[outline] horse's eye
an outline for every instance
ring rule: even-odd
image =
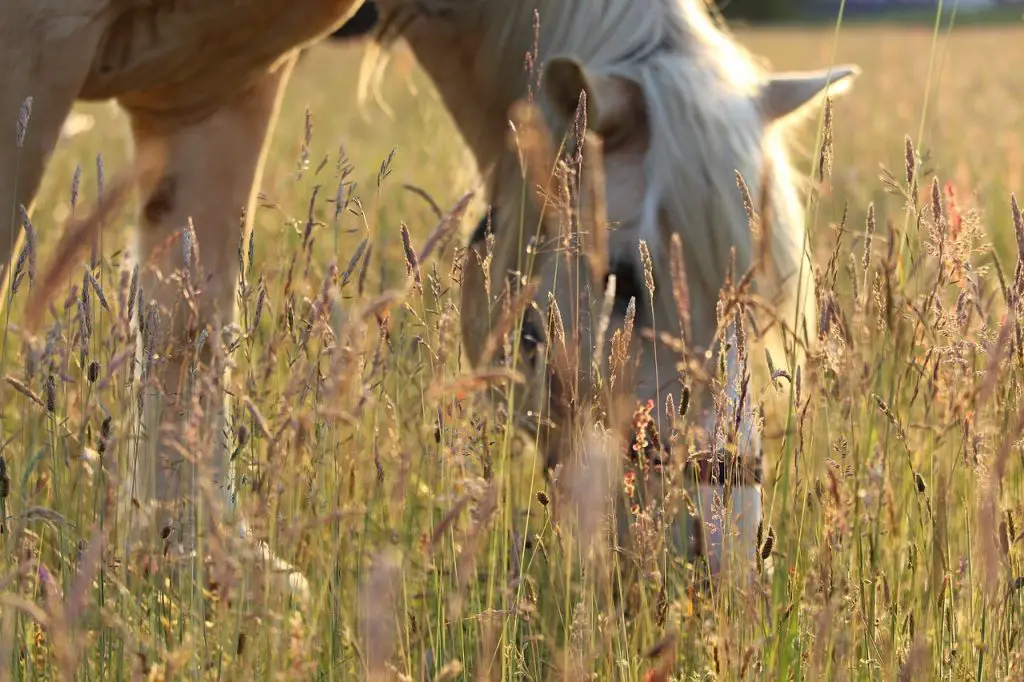
[[[522,324],[520,343],[521,351],[527,359],[533,362],[535,358],[538,347],[544,343],[544,336],[536,322],[529,317],[525,317]]]

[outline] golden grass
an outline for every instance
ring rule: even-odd
[[[125,341],[117,332],[127,296],[118,269],[123,230],[106,232],[107,256],[95,277],[110,310],[91,297],[90,338],[84,353],[73,300],[40,355],[25,355],[20,339],[27,283],[16,296],[5,343],[1,396],[6,532],[0,536],[0,679],[98,678],[383,679],[702,679],[1021,679],[1022,616],[1021,382],[1024,360],[1019,322],[1023,223],[1015,231],[1010,194],[1021,189],[1024,72],[1021,29],[971,29],[940,36],[933,62],[931,29],[859,26],[841,29],[836,61],[857,61],[865,70],[851,93],[833,105],[833,175],[812,185],[810,220],[823,294],[825,353],[798,382],[789,430],[766,440],[766,527],[759,583],[748,593],[698,590],[693,565],[644,561],[630,583],[613,562],[594,563],[570,524],[553,518],[551,495],[529,453],[479,391],[498,376],[468,379],[459,357],[456,251],[465,237],[442,241],[414,264],[420,284],[399,297],[409,275],[406,253],[419,253],[440,218],[412,184],[447,212],[475,185],[465,151],[420,73],[412,71],[413,94],[402,79],[390,79],[385,96],[397,119],[361,118],[354,105],[358,47],[318,47],[301,63],[290,89],[267,168],[232,382],[234,418],[242,507],[259,511],[254,525],[311,579],[314,605],[300,612],[281,594],[265,593],[224,562],[211,569],[223,590],[171,576],[160,563],[133,561],[114,544],[95,550],[110,519],[105,479],[123,460],[134,414],[125,383]],[[109,106],[88,105],[95,127],[60,145],[32,219],[45,263],[67,216],[74,167],[81,166],[80,202],[94,201],[98,152],[108,173],[124,166],[127,130]],[[811,28],[743,31],[739,37],[779,68],[813,68],[830,61],[833,31]],[[317,185],[311,265],[304,264],[302,234]],[[808,126],[800,169],[817,167],[814,126]],[[336,217],[334,199],[341,195],[359,199]],[[650,519],[639,517],[634,530],[645,540]],[[312,136],[304,146],[306,108],[311,112]],[[387,330],[374,321],[390,308]]]

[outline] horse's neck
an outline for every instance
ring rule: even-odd
[[[487,54],[482,42],[487,39],[487,32],[477,25],[474,17],[468,16],[461,21],[444,18],[433,19],[421,16],[403,31],[403,38],[415,55],[420,66],[429,77],[466,143],[472,151],[481,170],[491,167],[507,149],[509,108],[525,91],[526,75],[523,69],[526,47],[516,61],[520,68],[504,77]]]

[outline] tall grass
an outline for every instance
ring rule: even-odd
[[[395,82],[387,94],[398,121],[363,121],[351,106],[353,52],[318,47],[297,73],[275,140],[252,243],[239,244],[254,255],[240,283],[239,327],[219,342],[234,366],[229,387],[239,505],[278,553],[297,564],[310,580],[314,600],[303,609],[260,581],[229,536],[211,539],[209,564],[175,572],[162,556],[138,556],[121,545],[113,491],[137,436],[127,320],[148,312],[139,299],[117,230],[107,232],[102,260],[75,272],[34,343],[24,333],[27,257],[13,299],[2,395],[4,527],[0,545],[0,678],[20,680],[57,678],[394,679],[1018,679],[1021,675],[1021,537],[1024,532],[1021,456],[1024,345],[1018,320],[1024,283],[1024,221],[1011,193],[1020,190],[1020,119],[1019,30],[919,31],[874,26],[830,31],[776,29],[741,33],[742,39],[783,69],[854,60],[866,69],[851,95],[830,105],[827,134],[806,137],[810,199],[823,349],[797,378],[779,377],[772,389],[793,396],[788,429],[765,433],[766,508],[757,581],[749,588],[704,589],[697,566],[664,554],[655,518],[640,511],[629,519],[642,561],[630,563],[598,541],[581,542],[579,522],[555,513],[559,494],[544,483],[532,450],[482,394],[500,376],[475,374],[461,361],[458,328],[463,236],[479,213],[463,148],[418,73],[416,98]],[[105,107],[86,106],[100,124],[59,149],[32,220],[43,263],[71,206],[66,186],[92,201],[87,169],[102,150],[106,168],[120,167],[122,126]],[[202,452],[202,414],[193,429],[175,436]]]

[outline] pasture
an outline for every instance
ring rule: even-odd
[[[757,582],[745,591],[700,587],[694,566],[661,557],[653,519],[639,510],[631,529],[651,559],[627,574],[598,543],[581,542],[578,522],[553,516],[551,493],[530,448],[481,393],[497,377],[475,376],[459,358],[459,253],[481,212],[479,185],[469,157],[424,78],[401,51],[391,61],[382,93],[392,117],[370,102],[364,119],[354,106],[361,45],[318,45],[299,65],[288,90],[261,189],[249,271],[244,273],[239,327],[222,343],[233,370],[228,385],[239,501],[259,535],[309,577],[313,600],[303,608],[257,582],[235,559],[231,537],[214,538],[195,574],[171,572],[161,556],[134,556],[118,545],[109,491],[129,455],[137,408],[128,390],[130,348],[121,330],[136,298],[122,264],[128,212],[104,232],[102,259],[87,277],[88,254],[60,290],[35,344],[27,344],[21,322],[30,285],[26,265],[2,338],[0,513],[0,680],[90,679],[812,679],[1020,679],[1023,675],[1024,401],[1024,340],[1016,314],[1024,287],[1024,219],[1011,208],[1011,193],[1024,191],[1024,27],[942,29],[862,25],[741,30],[737,36],[779,70],[854,61],[864,69],[852,91],[832,104],[827,136],[814,118],[804,126],[796,161],[810,188],[808,204],[826,343],[805,374],[775,382],[792,407],[765,426],[765,518]],[[124,167],[129,139],[125,120],[108,105],[79,105],[93,126],[60,142],[33,215],[41,271],[70,216],[94,203],[100,184]],[[194,430],[179,435],[187,450],[201,446],[203,414],[196,414]]]

